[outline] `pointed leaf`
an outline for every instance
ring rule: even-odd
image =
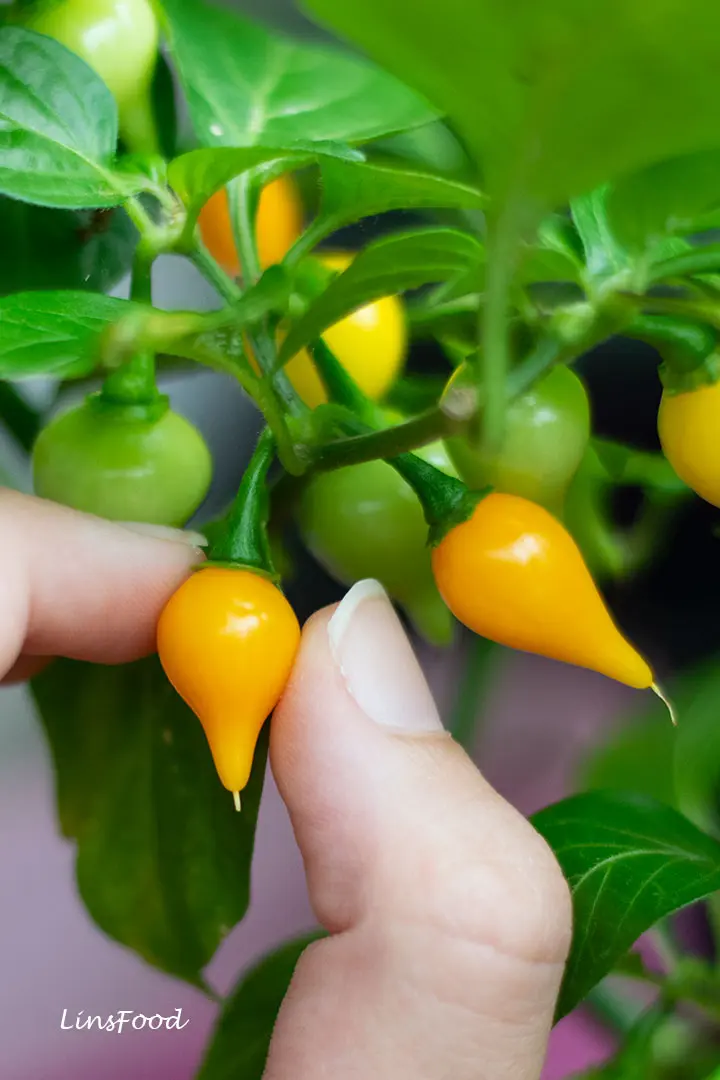
[[[694,232],[694,219],[705,212],[720,205],[720,150],[710,150],[666,160],[618,180],[613,186],[608,199],[608,213],[615,231],[622,241],[636,248],[643,248],[651,240],[665,236],[669,232]]]
[[[336,155],[354,160],[363,160],[363,155],[341,143],[297,144],[293,146],[281,147],[252,146],[231,148],[227,147],[206,148],[190,151],[171,162],[168,171],[168,181],[187,207],[189,218],[194,221],[205,203],[212,195],[236,176],[270,162],[283,163],[287,169],[304,167],[322,155]]]
[[[315,339],[345,316],[376,299],[430,283],[445,281],[467,268],[484,261],[483,246],[466,232],[448,228],[428,228],[385,238],[367,247],[355,258],[349,268],[332,281],[327,289],[309,308],[303,317],[293,326],[280,351],[280,362],[284,363],[297,353],[299,349]]]
[[[321,162],[322,196],[320,215],[326,236],[344,226],[369,216],[399,209],[480,209],[486,205],[487,199],[477,188],[465,183],[405,166],[371,163],[360,164],[328,159]]]
[[[572,889],[574,912],[573,943],[558,1004],[557,1019],[569,1013],[611,970],[615,962],[649,929],[661,919],[720,890],[720,845],[672,808],[640,796],[598,792],[576,796],[543,810],[533,818],[533,824],[550,844]]]
[[[436,112],[403,85],[368,62],[336,48],[294,40],[228,10],[194,0],[162,0],[169,41],[187,98],[196,135],[203,146],[286,146],[298,141],[331,140],[357,143],[420,125],[434,119]]]
[[[94,293],[68,290],[53,292],[28,292],[12,294],[0,299],[0,378],[21,379],[43,376],[62,378],[79,378],[90,374],[99,365],[94,346],[105,327],[140,307],[130,301]]]
[[[307,947],[323,935],[316,933],[288,942],[264,958],[243,977],[226,1002],[196,1080],[261,1080],[264,1070],[274,1026],[281,1005],[300,957]]]
[[[643,0],[524,0],[510,5],[493,0],[446,0],[441,4],[415,4],[410,15],[406,0],[305,0],[305,6],[318,18],[367,51],[375,60],[416,88],[452,120],[485,171],[488,189],[492,195],[503,195],[511,189],[555,204],[624,173],[667,157],[718,145],[716,103],[720,95],[720,72],[715,44],[720,36],[720,10],[714,0],[668,0],[658,7]]]
[[[100,77],[72,52],[50,38],[16,26],[0,26],[0,192],[31,203],[60,208],[112,207],[148,185],[145,177],[115,169],[114,161],[117,139],[117,109],[114,98]]]
[[[156,656],[127,666],[105,667],[66,660],[56,661],[33,681],[33,691],[54,757],[59,813],[64,833],[78,841],[77,877],[81,895],[91,915],[105,932],[155,966],[199,986],[202,971],[227,933],[244,916],[249,900],[250,869],[268,738],[262,737],[249,786],[243,794],[243,813],[236,813],[230,795],[219,783],[201,725],[167,682]]]

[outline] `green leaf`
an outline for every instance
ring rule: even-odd
[[[43,376],[62,378],[79,378],[91,374],[99,363],[94,348],[100,333],[109,325],[138,308],[132,302],[99,294],[79,291],[57,291],[53,292],[27,292],[12,294],[0,299],[0,378],[21,379]]]
[[[363,160],[362,154],[340,143],[321,143],[313,145],[308,143],[287,147],[250,146],[233,148],[221,147],[198,149],[185,154],[171,162],[168,171],[168,181],[187,207],[190,221],[194,222],[202,207],[212,195],[236,176],[270,162],[283,161],[287,169],[302,167],[317,159],[321,155],[337,155],[354,160]]]
[[[48,37],[14,26],[1,26],[0,31],[0,192],[39,205],[69,209],[114,206],[148,185],[144,177],[115,169],[114,161],[117,139],[117,108],[112,94],[92,69],[68,49]]]
[[[33,681],[33,691],[53,754],[60,819],[65,834],[78,842],[77,877],[81,895],[92,917],[105,932],[156,967],[201,986],[201,972],[227,933],[244,915],[248,907],[250,869],[268,738],[262,737],[249,786],[243,794],[243,813],[236,814],[231,797],[219,783],[201,725],[168,683],[155,656],[130,665],[105,667],[66,660],[56,661]]]
[[[375,163],[360,164],[328,159],[321,162],[322,198],[320,212],[320,220],[323,235],[327,235],[362,218],[394,210],[405,209],[481,209],[488,200],[476,187],[448,178],[402,166]]]
[[[608,194],[608,213],[616,233],[623,242],[634,248],[644,248],[650,241],[664,237],[667,233],[694,232],[694,221],[698,216],[720,204],[720,150],[710,150],[662,161],[618,180]]]
[[[50,289],[81,289],[104,292],[113,287],[130,268],[137,239],[137,232],[125,212],[119,209],[84,211],[64,211],[37,206],[0,196],[0,235],[2,239],[2,258],[0,262],[0,296],[16,291]]]
[[[243,977],[226,1002],[196,1080],[261,1080],[277,1015],[300,957],[307,947],[323,935],[317,932],[289,942],[264,958]]]
[[[174,311],[168,312],[141,305],[125,305],[122,318],[112,324],[104,335],[102,358],[107,367],[114,368],[128,360],[139,351],[165,352],[174,356],[199,362],[216,369],[239,375],[238,363],[246,360],[244,329],[263,320],[269,314],[285,314],[290,299],[290,281],[282,265],[272,265],[233,305],[208,313]]]
[[[550,844],[572,889],[574,912],[573,942],[558,1005],[557,1019],[569,1013],[608,972],[641,935],[661,919],[686,906],[703,899],[720,889],[720,845],[671,808],[639,796],[597,792],[576,796],[543,810],[533,818],[533,824]]]
[[[717,101],[720,96],[720,68],[715,45],[720,35],[720,8],[711,0],[666,0],[660,7],[641,0],[526,0],[510,5],[491,0],[447,0],[440,4],[414,5],[410,14],[406,0],[305,0],[305,7],[423,94],[453,121],[485,172],[488,190],[495,196],[512,190],[557,205],[574,195],[658,160],[718,145]]]
[[[599,280],[617,275],[631,268],[631,260],[628,252],[616,236],[608,216],[608,201],[610,188],[606,185],[573,200],[571,206],[573,221],[583,245],[587,273],[590,279]]]
[[[348,269],[336,277],[322,295],[312,303],[303,317],[293,326],[280,351],[280,362],[284,363],[297,353],[300,348],[312,341],[345,316],[376,299],[430,283],[444,281],[484,259],[484,250],[481,244],[467,233],[449,228],[429,228],[390,236],[371,244],[356,257]]]
[[[203,146],[247,146],[253,144],[284,147],[294,142],[324,140],[357,143],[417,126],[433,119],[437,113],[402,84],[364,60],[334,48],[291,39],[231,12],[212,5],[184,0],[162,0],[170,45],[187,99],[197,137]]]

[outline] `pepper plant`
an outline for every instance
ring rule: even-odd
[[[671,517],[696,492],[718,504],[720,248],[719,8],[709,0],[524,1],[504,6],[489,0],[305,0],[305,12],[346,44],[294,40],[204,1],[18,0],[0,26],[0,213],[4,250],[0,281],[0,416],[21,447],[32,448],[37,492],[109,517],[183,524],[200,505],[210,480],[210,459],[199,433],[172,412],[155,379],[158,356],[235,378],[263,415],[267,429],[244,487],[225,521],[213,525],[212,561],[271,574],[266,514],[275,528],[296,515],[305,543],[339,581],[377,575],[427,638],[447,642],[452,622],[433,579],[422,510],[437,540],[469,518],[484,490],[533,506],[534,519],[571,532],[599,582],[621,579],[648,564]],[[634,742],[621,739],[587,768],[586,791],[539,813],[533,822],[554,848],[574,893],[575,937],[558,1008],[558,1020],[590,995],[624,1032],[617,1057],[599,1076],[708,1078],[717,1059],[720,989],[718,962],[684,956],[668,919],[682,907],[703,903],[719,933],[720,839],[716,797],[716,675],[712,669],[688,676],[672,691],[682,722],[676,735],[657,703]],[[265,763],[266,734],[261,734],[239,815],[218,782],[201,728],[153,658],[112,670],[60,659],[34,680],[33,690],[55,760],[60,826],[77,845],[77,876],[83,900],[99,927],[151,964],[206,991],[203,973],[223,938],[247,911],[254,834]],[[656,347],[665,391],[659,432],[668,458],[590,436],[587,397],[572,369],[590,349],[619,334]],[[275,1013],[305,940],[266,958],[229,996],[198,1077],[260,1077]],[[152,268],[163,253],[187,258],[218,292],[218,310],[167,312],[153,306]],[[43,431],[19,384],[42,377],[60,381],[95,379],[100,389]],[[619,1006],[603,980],[611,973],[655,987],[658,1001],[647,1013]],[[433,375],[401,374],[406,330],[413,343],[433,342],[445,363]],[[351,256],[326,253],[338,231],[378,217],[384,230]],[[473,653],[455,732],[468,740],[486,654]],[[618,533],[608,507],[622,486],[642,492],[635,524]],[[101,16],[118,22],[113,49],[92,51],[83,31]],[[244,1039],[243,1016],[259,992],[267,1006],[265,1038]],[[378,520],[353,522],[350,490],[380,493]],[[662,971],[650,970],[631,948],[648,931],[660,949]],[[639,769],[649,745],[662,747],[663,777]],[[678,1009],[685,1027],[674,1057],[663,1035]],[[106,293],[129,270],[129,299]],[[333,531],[335,509],[362,541]],[[272,244],[264,231],[283,219],[284,240]],[[633,653],[641,668],[634,685],[650,685],[649,666]],[[269,446],[280,463],[266,488]],[[301,220],[298,190],[311,194]],[[178,682],[184,666],[164,657]]]

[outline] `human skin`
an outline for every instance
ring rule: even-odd
[[[264,1080],[318,1080],[538,1080],[570,939],[570,895],[553,854],[524,818],[491,789],[465,753],[445,733],[421,671],[393,609],[376,582],[354,585],[339,607],[318,612],[306,625],[297,664],[272,725],[271,762],[303,855],[312,903],[330,938],[311,946],[301,959],[277,1022]],[[132,660],[153,650],[157,618],[165,602],[198,561],[197,535],[110,523],[13,492],[1,492],[0,505],[0,672],[7,680],[21,678],[56,654],[108,664]]]

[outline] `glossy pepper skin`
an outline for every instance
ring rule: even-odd
[[[170,526],[183,526],[205,498],[212,478],[212,458],[202,435],[188,420],[168,409],[157,419],[142,418],[130,407],[105,403],[98,394],[53,419],[41,432],[34,446],[32,456],[35,494],[77,509],[113,520],[145,522]]]
[[[658,417],[658,428],[663,451],[680,478],[707,502],[720,508],[720,382],[684,392],[672,393],[664,391]]]
[[[379,401],[385,396],[401,373],[406,358],[408,333],[403,305],[399,297],[391,295],[372,302],[360,308],[325,331],[323,338],[337,359],[351,376],[361,391],[373,401]],[[313,408],[328,401],[325,388],[307,350],[302,350],[287,363],[286,371],[295,388],[307,405]],[[324,254],[322,260],[325,265],[338,272],[345,271],[352,261],[352,256],[345,253]]]
[[[118,106],[121,132],[133,144],[133,134],[142,132],[146,123],[147,100],[157,56],[159,35],[157,21],[150,0],[60,0],[54,4],[39,0],[24,20],[25,25],[60,42],[86,62],[101,77],[115,97]],[[130,149],[140,152],[149,147],[135,144]]]
[[[539,503],[553,511],[560,510],[567,489],[581,462],[590,437],[590,411],[587,393],[581,379],[567,366],[558,366],[512,403],[507,410],[504,441],[499,453],[486,459],[480,448],[472,446],[466,439],[457,437],[447,441],[448,450],[460,475],[471,488],[479,490],[491,485],[498,492],[518,495]]]
[[[298,520],[303,542],[321,565],[337,580],[347,585],[368,577],[375,577],[405,610],[418,632],[430,642],[439,645],[448,644],[452,636],[453,618],[438,593],[432,574],[430,551],[427,545],[427,524],[418,498],[407,482],[385,461],[373,461],[316,475],[308,484],[300,500]],[[420,455],[440,469],[452,473],[452,465],[440,443],[421,450]]]
[[[652,688],[655,679],[649,665],[623,636],[613,622],[576,545],[564,527],[542,507],[521,497],[492,493],[480,501],[470,519],[450,530],[432,552],[433,571],[442,597],[458,619],[475,632],[501,644],[594,670],[637,689]]]
[[[264,722],[275,707],[287,683],[300,644],[300,628],[294,612],[282,593],[269,579],[249,570],[209,566],[194,573],[171,597],[161,615],[157,635],[158,652],[169,681],[202,722],[221,782],[231,792],[242,792],[249,780],[256,743]]]
[[[302,231],[303,223],[303,209],[297,188],[291,176],[283,174],[263,187],[259,198],[256,222],[256,233],[259,261],[263,269],[282,260]],[[227,193],[224,188],[214,194],[203,207],[198,221],[203,242],[209,251],[226,272],[236,278],[241,270],[233,236]]]

